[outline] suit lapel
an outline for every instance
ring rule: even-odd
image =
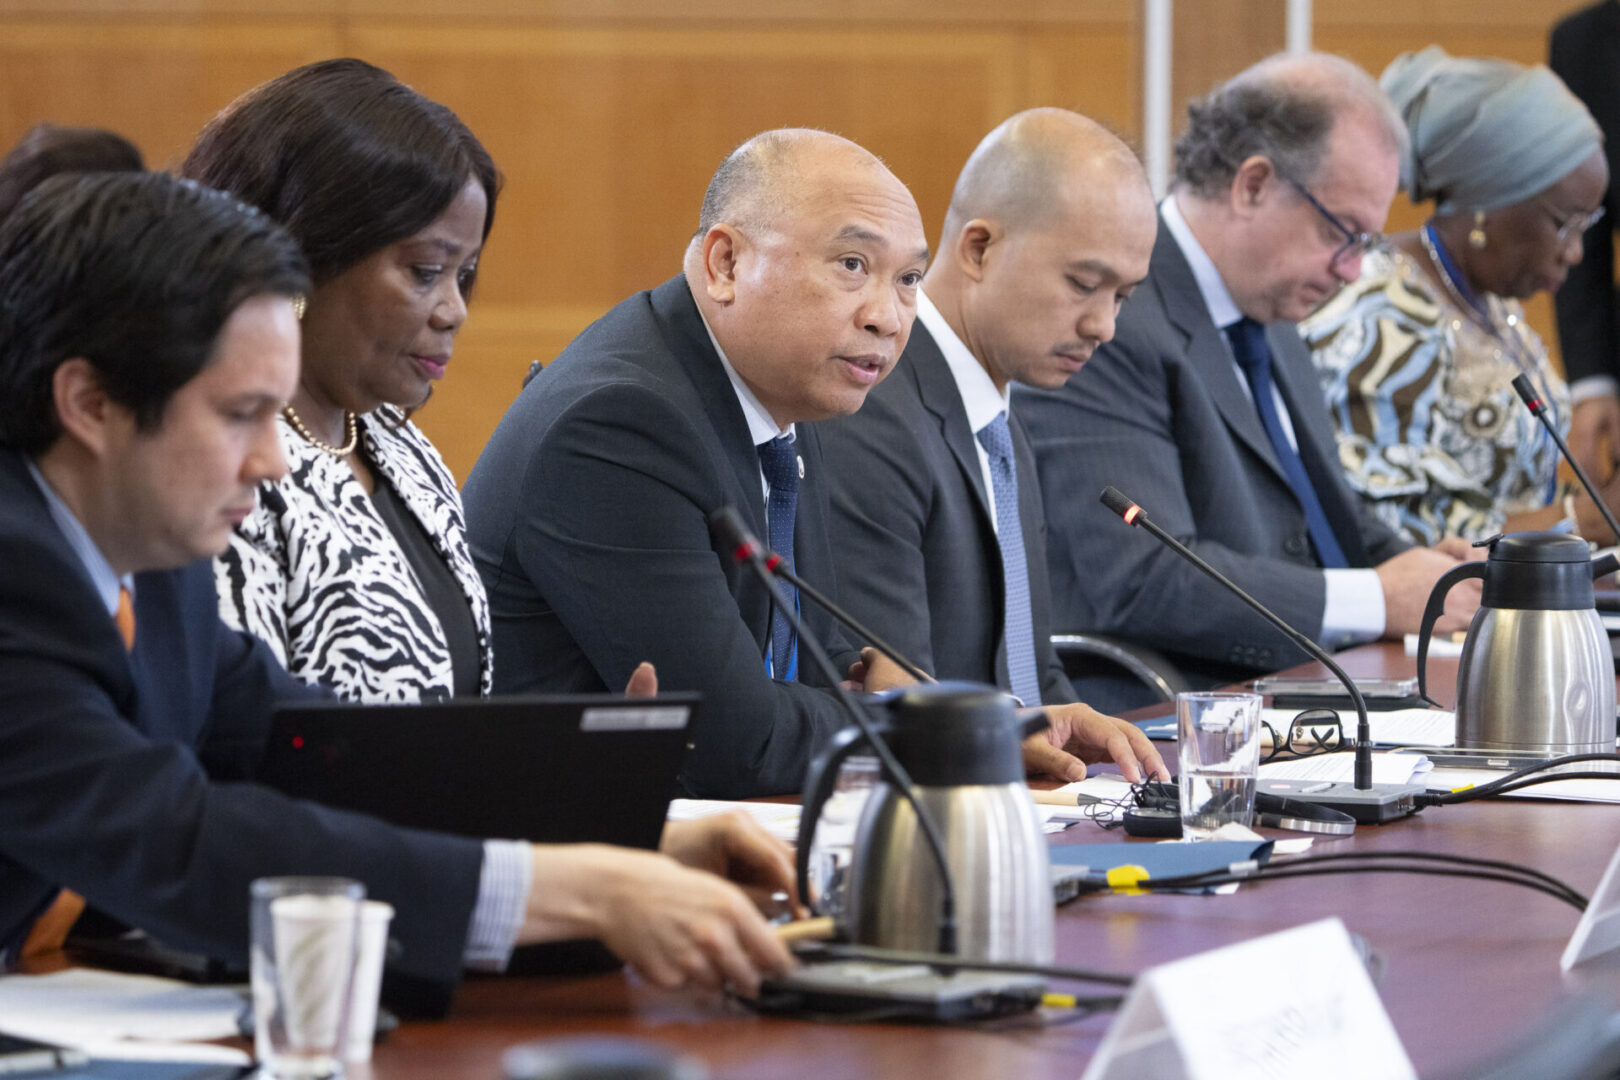
[[[1221,331],[1214,325],[1190,265],[1162,220],[1155,247],[1151,277],[1170,322],[1186,337],[1186,357],[1199,372],[1221,416],[1232,432],[1286,487],[1287,480],[1266,435],[1248,387],[1241,382],[1230,349]]]
[[[919,322],[914,325],[905,353],[905,359],[916,382],[921,405],[939,422],[941,433],[969,489],[975,493],[979,508],[986,522],[993,522],[993,511],[984,484],[975,435],[970,428],[960,391],[944,355],[928,330]]]
[[[678,275],[651,293],[654,310],[668,329],[670,351],[695,388],[716,433],[737,489],[735,501],[745,509],[752,530],[759,536],[768,535],[759,460],[740,402],[700,315],[684,277]]]

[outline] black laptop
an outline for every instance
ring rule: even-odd
[[[258,780],[289,794],[336,807],[360,811],[397,824],[477,837],[548,842],[598,842],[652,850],[657,846],[700,700],[696,694],[668,694],[641,701],[606,695],[528,696],[459,699],[426,705],[304,705],[279,707]],[[524,973],[603,970],[619,963],[596,943],[570,942],[519,949],[509,970]],[[384,997],[413,1013],[438,1013],[448,1006],[450,989],[391,979]]]

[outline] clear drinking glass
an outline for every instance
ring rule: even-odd
[[[359,939],[359,921],[365,886],[351,879],[324,877],[280,877],[255,880],[251,887],[251,977],[255,1016],[255,1044],[262,1077],[278,1080],[326,1080],[343,1076],[342,1060]]]
[[[1208,839],[1220,826],[1233,822],[1246,826],[1251,824],[1258,765],[1261,695],[1247,692],[1192,692],[1177,694],[1179,788],[1183,838],[1190,840]]]
[[[853,852],[858,823],[867,801],[878,781],[880,770],[877,758],[868,756],[852,756],[842,763],[832,794],[824,804],[812,843],[809,861],[811,889],[815,897],[815,909],[818,913],[837,916],[843,914],[844,888]]]

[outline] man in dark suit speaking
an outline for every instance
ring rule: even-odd
[[[0,228],[0,546],[0,969],[20,955],[56,947],[84,903],[179,946],[240,963],[246,957],[250,880],[265,875],[343,875],[363,880],[371,895],[394,904],[399,973],[448,983],[465,965],[501,967],[515,943],[597,936],[659,983],[730,981],[744,988],[791,961],[739,889],[660,855],[606,848],[473,840],[408,829],[291,799],[249,781],[264,748],[273,701],[318,694],[285,674],[262,643],[220,623],[210,561],[253,506],[257,484],[285,473],[274,418],[297,384],[299,332],[292,299],[309,289],[304,260],[286,232],[229,197],[161,174],[111,174],[47,181]],[[716,831],[666,830],[664,848],[692,865],[790,881],[787,857],[760,832],[735,822]]]
[[[1299,650],[1220,587],[1145,533],[1130,531],[1097,501],[1103,487],[1114,484],[1158,522],[1296,627],[1331,647],[1415,630],[1432,584],[1465,550],[1410,549],[1357,500],[1343,479],[1328,415],[1295,323],[1360,270],[1361,253],[1376,240],[1395,190],[1405,128],[1373,80],[1349,62],[1322,55],[1275,57],[1242,73],[1189,108],[1189,127],[1178,142],[1174,191],[1164,202],[1148,279],[1121,315],[1116,337],[1058,391],[1015,391],[1014,402],[1032,437],[1049,522],[1049,559],[1057,627],[1112,633],[1174,654],[1191,675],[1218,681],[1299,662]],[[1479,592],[1458,588],[1441,629],[1463,627]]]
[[[857,556],[839,562],[840,594],[860,619],[938,677],[997,683],[1031,705],[1044,705],[1055,723],[1048,737],[1026,745],[1026,763],[1068,779],[1084,778],[1083,758],[1114,757],[1130,780],[1165,772],[1159,755],[1139,729],[1080,705],[1051,646],[1043,505],[1026,434],[1006,400],[1012,381],[1050,388],[1061,386],[1113,332],[1118,309],[1146,275],[1156,225],[1152,195],[1139,163],[1125,145],[1094,122],[1064,109],[1038,109],[1016,115],[987,136],[970,158],[956,183],[937,254],[923,282],[917,324],[898,366],[855,415],[822,425],[823,454],[831,477],[834,548]]]
[[[796,792],[815,746],[848,722],[761,585],[731,559],[730,545],[710,532],[709,514],[729,504],[807,580],[831,588],[834,557],[826,537],[826,483],[817,432],[802,423],[853,412],[898,359],[912,324],[927,251],[919,214],[908,190],[873,155],[843,138],[812,131],[772,131],[751,139],[727,158],[710,183],[681,275],[618,304],[533,378],[507,412],[467,481],[465,496],[473,551],[489,593],[495,633],[497,690],[592,690],[620,684],[641,659],[653,660],[665,688],[703,691],[706,706],[681,778],[688,793],[731,797]],[[823,612],[806,602],[800,612],[842,669],[856,656]],[[856,673],[870,689],[891,682],[900,669],[882,660]]]

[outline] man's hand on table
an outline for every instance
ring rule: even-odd
[[[1125,779],[1134,783],[1145,779],[1169,780],[1171,775],[1153,742],[1136,726],[1114,717],[1104,715],[1087,705],[1078,703],[1044,707],[1051,726],[1023,740],[1023,754],[1026,773],[1067,781],[1085,779],[1087,762],[1111,761],[1118,765]]]

